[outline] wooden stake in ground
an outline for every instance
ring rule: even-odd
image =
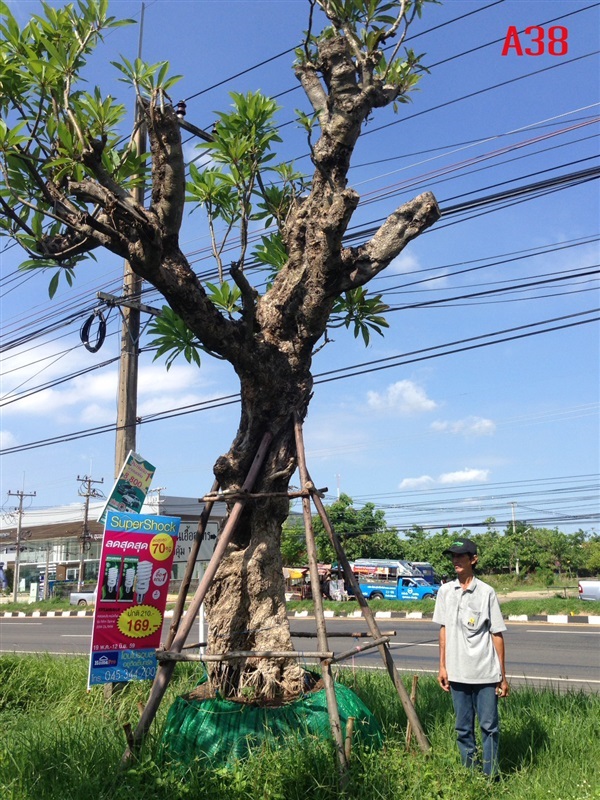
[[[321,651],[328,651],[328,644],[318,570],[317,555],[312,525],[310,497],[302,497],[307,551],[317,631],[318,646]],[[346,786],[348,766],[341,727],[333,677],[330,663],[322,659],[321,664],[322,679],[324,684],[331,729],[337,753],[341,787]],[[308,489],[309,478],[306,466],[301,424],[296,417],[295,422],[295,430],[297,458],[302,490]]]
[[[311,496],[331,543],[334,548],[338,561],[342,566],[345,579],[352,589],[357,600],[362,609],[364,618],[374,639],[382,639],[380,631],[372,611],[360,589],[358,582],[350,566],[348,559],[336,533],[333,528],[321,499],[316,492],[311,492]],[[382,643],[378,648],[388,672],[395,686],[408,719],[411,724],[420,747],[423,752],[428,752],[431,746],[420,723],[414,707],[398,673],[387,643]],[[302,488],[309,489],[314,486],[306,470],[306,482]],[[296,429],[301,431],[300,422],[296,417]],[[299,440],[302,444],[301,434]]]
[[[418,675],[413,675],[410,697],[411,702],[415,707],[416,703],[417,695],[418,679],[419,681]],[[412,726],[410,720],[407,722],[406,735],[406,749],[409,748],[412,736]]]
[[[171,645],[170,652],[180,653],[186,640],[195,618],[204,599],[235,530],[245,504],[243,500],[238,500],[234,505],[219,538],[212,557]],[[158,667],[149,698],[132,738],[133,747],[129,746],[123,755],[123,761],[127,761],[136,752],[156,715],[175,668],[175,662],[160,662]],[[250,492],[260,471],[272,440],[272,433],[265,433],[241,490]]]
[[[169,632],[165,648],[169,650],[178,629],[181,618],[183,614],[185,602],[200,549],[215,500],[211,499],[206,501],[205,505],[201,514],[196,534],[187,562],[183,580],[179,591]],[[217,491],[218,487],[218,481],[215,481],[211,489],[211,494]]]

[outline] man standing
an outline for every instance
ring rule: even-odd
[[[503,633],[506,629],[497,597],[492,587],[475,577],[474,570],[478,559],[476,543],[467,538],[457,538],[445,552],[452,557],[456,580],[442,585],[437,595],[433,621],[440,625],[439,640],[440,663],[438,681],[443,690],[451,693],[456,719],[457,740],[462,762],[466,767],[482,766],[484,774],[493,777],[498,773],[498,750],[499,736],[498,697],[508,697],[509,691],[505,668],[505,650]],[[478,759],[475,735],[475,716],[477,716],[482,737],[482,759]]]

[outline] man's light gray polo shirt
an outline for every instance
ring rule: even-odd
[[[499,660],[490,634],[504,632],[506,628],[495,591],[487,584],[473,577],[469,587],[463,591],[458,580],[442,585],[437,595],[433,621],[446,627],[446,668],[449,681],[478,684],[499,682],[502,678]]]

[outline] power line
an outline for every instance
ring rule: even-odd
[[[478,336],[463,340],[385,359],[381,359],[374,363],[396,359],[397,363],[382,365],[359,370],[360,364],[315,375],[315,384],[325,383],[394,367],[454,354],[492,345],[565,329],[600,320],[599,316],[591,319],[557,325],[541,330],[507,336],[491,341],[477,341],[515,331],[547,324],[555,320],[549,320]],[[140,425],[222,407],[238,403],[241,396],[238,393],[153,414],[138,420]],[[109,424],[53,437],[3,449],[0,454],[5,455],[76,440],[117,430],[117,425]],[[598,312],[600,309],[593,310],[556,319],[567,319]],[[478,342],[460,347],[453,346],[465,342]],[[345,375],[333,374],[346,371]],[[450,348],[444,352],[432,352]],[[415,355],[419,353],[427,355]]]

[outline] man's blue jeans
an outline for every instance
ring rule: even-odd
[[[458,739],[458,746],[463,764],[468,767],[479,766],[480,761],[477,755],[475,731],[475,716],[477,716],[482,737],[482,768],[485,775],[492,776],[498,772],[498,756],[499,734],[498,699],[496,693],[497,684],[467,684],[451,682],[450,686],[456,719],[455,727]]]

